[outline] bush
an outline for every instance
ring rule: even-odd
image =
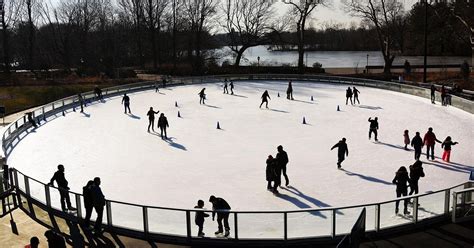
[[[318,62],[314,62],[316,63],[313,63],[312,67],[315,68],[321,69],[322,68],[322,64]]]

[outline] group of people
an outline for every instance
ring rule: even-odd
[[[441,102],[442,106],[452,105],[451,104],[451,94],[450,94],[448,89],[443,85],[442,85],[440,90],[441,98]],[[431,101],[434,105],[435,104],[436,94],[436,86],[433,84],[432,84],[430,89]]]
[[[158,119],[158,123],[157,124],[158,128],[160,128],[161,138],[163,139],[167,139],[167,131],[166,131],[169,126],[169,124],[167,118],[164,114],[165,113],[161,113]],[[151,126],[153,133],[154,131],[154,126],[155,118],[155,114],[157,114],[161,111],[154,111],[153,107],[150,107],[149,111],[147,112],[148,120],[149,118],[148,132],[150,132],[150,128]]]
[[[280,144],[277,148],[277,154],[275,158],[271,155],[268,155],[266,162],[266,170],[267,190],[271,191],[275,194],[279,193],[277,189],[281,184],[281,175],[283,174],[285,181],[285,186],[289,186],[289,178],[287,174],[287,165],[289,161],[287,153],[283,149],[283,148]]]
[[[225,77],[223,89],[224,91],[223,93],[225,94],[229,94],[228,87],[229,86],[231,91],[231,95],[234,95],[234,90],[233,92],[234,87],[233,80],[232,82],[231,80],[229,84],[229,80],[226,78]]]
[[[347,88],[346,93],[346,105],[348,105],[348,101],[350,100],[351,105],[354,105],[357,100],[358,105],[359,104],[360,104],[358,97],[360,93],[360,91],[354,86],[352,90],[350,87]]]
[[[434,148],[436,143],[441,143],[441,147],[442,147],[444,151],[442,156],[442,160],[449,163],[450,159],[452,146],[458,144],[458,142],[454,142],[450,136],[447,136],[445,140],[442,142],[438,140],[434,132],[432,127],[430,127],[422,139],[418,131],[410,142],[409,131],[405,130],[403,135],[404,139],[405,149],[408,150],[407,146],[410,144],[414,150],[414,156],[415,160],[419,160],[421,155],[423,146],[426,146],[426,156],[427,160],[435,160],[434,152]]]
[[[50,248],[66,248],[66,243],[64,238],[56,232],[52,230],[47,230],[44,234],[47,240],[48,246]],[[30,242],[29,244],[24,247],[26,248],[37,248],[39,247],[40,241],[38,237],[35,236],[30,238]]]
[[[396,193],[397,197],[402,197],[414,194],[418,194],[418,182],[420,178],[425,176],[422,165],[422,162],[418,159],[414,164],[409,166],[410,171],[409,175],[405,166],[401,166],[395,174],[394,178],[391,183],[396,184]],[[410,214],[407,208],[409,203],[408,199],[404,199],[404,209],[403,213],[406,215]],[[398,214],[399,210],[399,202],[397,199],[396,203],[395,214]],[[408,187],[410,187],[410,192],[408,195]]]
[[[214,221],[217,214],[218,229],[215,233],[215,235],[221,235],[224,233],[224,237],[228,237],[230,234],[230,228],[228,220],[229,218],[229,212],[231,208],[227,201],[222,198],[211,195],[209,201],[212,205],[213,212],[212,213],[212,220]],[[196,211],[195,216],[195,223],[198,227],[198,237],[204,237],[205,233],[203,231],[203,227],[206,218],[210,215],[203,211]],[[194,208],[199,210],[203,210],[204,206],[204,200],[198,200],[197,204]],[[225,227],[225,234],[224,232]]]
[[[84,223],[87,227],[90,223],[90,220],[93,208],[96,210],[97,216],[94,227],[94,231],[97,233],[101,233],[101,227],[105,202],[105,197],[100,187],[101,181],[99,177],[95,177],[94,179],[89,181],[83,188],[84,206],[86,210],[86,215],[84,219]],[[61,209],[66,212],[69,211],[76,211],[77,209],[72,206],[70,199],[68,182],[65,177],[64,173],[65,169],[63,165],[59,164],[56,171],[48,184],[50,186],[54,186],[55,181],[60,194]]]

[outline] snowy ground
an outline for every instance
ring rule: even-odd
[[[203,199],[209,209],[208,199],[211,194],[225,198],[234,210],[288,210],[361,204],[393,199],[395,195],[395,187],[391,182],[397,169],[414,163],[413,152],[403,150],[403,130],[408,129],[412,138],[417,130],[423,135],[431,126],[440,141],[449,135],[460,144],[453,147],[451,164],[441,161],[442,149],[438,143],[435,149],[436,160],[424,163],[426,177],[420,180],[421,193],[448,187],[465,182],[474,166],[474,116],[453,107],[434,106],[426,99],[384,90],[360,87],[361,105],[345,106],[345,85],[293,82],[295,101],[285,99],[287,82],[260,81],[255,82],[236,82],[235,96],[222,94],[221,85],[212,84],[167,88],[158,93],[151,91],[130,94],[133,116],[124,115],[120,96],[87,107],[84,114],[72,112],[54,119],[27,135],[14,149],[8,159],[9,165],[44,182],[48,182],[60,163],[65,165],[65,173],[72,191],[80,192],[86,182],[96,176],[102,177],[102,189],[108,199],[148,205],[184,208],[193,208],[198,199]],[[269,154],[276,155],[276,147],[281,144],[289,155],[288,172],[291,188],[280,190],[282,196],[276,197],[266,190],[265,161]],[[146,114],[150,106],[165,113],[170,123],[168,134],[170,141],[163,141],[158,134],[146,132],[148,121]],[[346,136],[350,155],[343,163],[344,170],[336,169],[337,151],[329,149],[342,138]],[[368,117],[379,117],[379,143],[368,140]],[[330,229],[330,214],[318,212],[312,220]],[[114,220],[126,220],[142,214],[139,209],[127,211],[127,215],[114,211]],[[271,96],[270,109],[259,109],[260,97],[266,88]],[[202,87],[206,87],[207,105],[199,105],[198,93]],[[296,214],[292,220],[298,222],[309,214]],[[32,192],[41,192],[42,188],[32,186]],[[222,130],[215,129],[219,120]],[[304,116],[308,124],[301,124]],[[386,210],[393,214],[393,206]],[[336,111],[337,105],[341,106],[341,112]],[[435,206],[442,211],[444,205]],[[353,213],[355,219],[360,209]],[[176,117],[179,110],[182,118]],[[269,219],[278,219],[269,215]],[[239,219],[245,223],[245,217]]]

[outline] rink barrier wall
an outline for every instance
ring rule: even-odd
[[[284,211],[244,211],[236,212],[232,211],[235,233],[233,240],[263,240],[261,239],[248,239],[237,232],[240,228],[238,218],[242,218],[242,216],[255,214],[268,215],[275,214],[282,215],[284,227],[282,227],[284,234],[282,238],[285,242],[289,240],[300,240],[317,237],[319,241],[325,237],[331,240],[343,234],[336,230],[338,212],[369,206],[375,210],[375,215],[367,214],[375,219],[374,232],[378,233],[401,226],[408,227],[418,223],[418,207],[414,208],[415,217],[411,221],[398,225],[384,226],[381,207],[387,204],[393,204],[396,200],[374,204],[353,206],[340,208],[326,208],[306,210]],[[196,84],[211,83],[223,83],[225,78],[234,81],[265,80],[296,81],[300,82],[355,85],[383,89],[417,96],[430,99],[430,90],[419,87],[391,82],[366,79],[320,75],[286,75],[258,74],[256,75],[228,75],[197,77],[179,77],[173,78],[168,82],[167,87]],[[172,243],[191,244],[187,242],[181,242],[183,237],[187,240],[192,238],[190,215],[194,210],[145,206],[115,201],[107,201],[106,209],[107,225],[117,231],[131,232],[134,236],[147,235],[154,233],[149,220],[153,210],[180,212],[185,215],[186,225],[185,233],[157,234],[161,241],[168,240]],[[293,237],[289,234],[290,216],[299,213],[323,213],[330,216],[330,231],[323,235],[306,235],[302,237]],[[72,111],[80,111],[80,106],[77,96],[72,96],[40,106],[32,111],[34,119],[42,125],[48,121],[58,118]],[[32,131],[32,126],[28,122],[27,117],[23,116],[7,126],[2,136],[2,155],[7,158],[16,145]],[[140,215],[143,221],[142,226],[134,229],[128,226],[122,226],[114,224],[112,210],[114,204],[136,208],[140,209]],[[163,87],[162,82],[150,81],[123,85],[102,89],[104,99],[121,96],[123,94],[150,90]],[[428,194],[412,197],[414,202],[437,193],[446,195],[441,201],[444,205],[444,211],[432,217],[423,219],[422,222],[444,218],[449,211],[451,191],[459,186]],[[43,184],[14,170],[16,174],[15,178],[19,196],[24,196],[35,200],[31,195],[28,183],[33,182]],[[452,96],[452,105],[469,113],[474,113],[474,102],[456,96]],[[51,188],[44,186],[44,201],[36,200],[36,203],[46,208],[54,209],[51,204]],[[86,104],[99,104],[93,91],[81,93]],[[80,209],[82,195],[71,192]],[[24,183],[24,190],[20,190],[19,183]],[[18,174],[22,175],[23,179],[18,181]],[[436,99],[440,100],[440,95],[437,91]],[[180,242],[174,242],[175,238],[179,238]],[[83,216],[80,211],[79,217]],[[271,238],[271,240],[280,240]]]
[[[364,207],[367,211],[366,220],[367,236],[378,237],[404,230],[417,229],[441,221],[449,221],[452,215],[456,211],[452,206],[466,207],[462,204],[472,197],[473,182],[468,182],[445,189],[381,202],[342,207],[334,207],[278,211],[228,211],[231,230],[231,239],[213,238],[204,239],[197,237],[194,222],[194,213],[201,212],[212,214],[212,210],[202,210],[149,206],[111,200],[106,200],[104,211],[103,225],[108,232],[123,236],[149,241],[182,245],[199,245],[208,244],[225,246],[238,244],[261,245],[269,246],[274,245],[285,245],[334,243],[350,232],[352,227]],[[46,211],[51,219],[60,218],[77,223],[85,216],[83,195],[69,190],[72,205],[78,209],[77,214],[66,213],[60,210],[59,191],[57,187],[51,186],[28,176],[13,168],[10,172],[11,182],[21,209],[34,218],[38,219],[34,212],[36,207]],[[314,230],[305,230],[306,234],[299,234],[291,228],[297,229],[302,217],[307,218],[315,218]],[[412,215],[395,217],[393,212],[396,201],[400,201],[400,210],[403,211],[403,200],[409,200],[414,203],[408,206]],[[126,211],[133,214],[126,217],[136,221],[128,222],[122,218],[117,218],[116,211]],[[258,227],[261,231],[259,237],[250,235],[246,230]],[[208,219],[206,229],[212,231],[209,225],[216,225]],[[460,194],[466,189],[471,189],[470,195]],[[156,212],[160,212],[160,218],[156,217]],[[324,224],[316,224],[323,219]],[[271,218],[263,217],[270,214]],[[48,221],[40,220],[43,224]],[[251,220],[245,217],[252,216]],[[263,218],[262,223],[258,220]]]

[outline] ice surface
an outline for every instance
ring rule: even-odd
[[[65,165],[65,173],[72,191],[80,192],[87,181],[97,176],[101,177],[103,191],[108,199],[147,205],[183,208],[194,208],[198,199],[203,199],[209,209],[208,199],[211,194],[225,198],[234,210],[289,210],[360,204],[394,199],[395,187],[391,182],[397,169],[414,163],[413,151],[403,151],[403,131],[408,128],[411,139],[417,130],[423,135],[432,126],[439,140],[443,140],[448,135],[460,143],[452,148],[451,164],[441,161],[442,150],[439,143],[435,148],[436,161],[424,163],[426,177],[420,179],[420,193],[441,189],[465,182],[474,164],[472,149],[474,145],[474,116],[455,108],[429,104],[429,100],[409,95],[371,88],[359,87],[361,105],[345,106],[345,85],[293,82],[295,101],[288,101],[285,96],[287,82],[278,81],[238,82],[234,83],[236,96],[222,94],[222,84],[207,84],[161,89],[159,93],[149,91],[130,94],[133,116],[124,115],[120,97],[106,99],[106,103],[94,103],[85,108],[86,114],[71,111],[64,117],[60,115],[26,136],[15,148],[8,159],[9,164],[28,175],[47,183],[60,163]],[[276,155],[276,147],[281,144],[287,152],[290,161],[287,167],[292,188],[280,190],[282,196],[276,197],[266,190],[265,161],[269,154]],[[304,213],[289,214],[289,236],[301,236],[306,226],[317,224],[329,235],[330,212],[317,212],[312,215]],[[147,133],[148,118],[146,114],[150,106],[165,113],[171,126],[168,130],[169,141],[163,141],[157,133]],[[329,149],[342,138],[346,136],[350,154],[342,165],[345,170],[337,170],[337,151]],[[368,117],[379,117],[379,143],[368,140]],[[256,219],[249,216],[239,216],[239,223],[264,222],[267,218],[281,223],[280,218],[270,215]],[[273,232],[242,233],[242,237],[255,235],[263,237],[281,236],[282,228],[278,223]],[[118,216],[120,207],[114,207],[113,218],[121,222],[133,221],[135,210],[125,211],[128,215]],[[261,94],[267,89],[271,95],[269,109],[258,109]],[[207,105],[199,105],[198,91],[206,86]],[[420,212],[422,217],[442,211],[444,205],[435,205],[430,211]],[[357,217],[359,210],[340,213],[352,218],[346,220],[350,226]],[[154,210],[157,214],[149,213],[152,218],[169,214],[163,210]],[[394,205],[390,204],[383,210],[392,216]],[[150,224],[150,231],[159,224]],[[304,116],[308,125],[301,124]],[[218,121],[222,129],[215,129]],[[175,213],[183,219],[184,213]],[[176,117],[179,110],[182,118]],[[138,213],[138,222],[143,217]],[[342,111],[336,111],[338,104]],[[299,225],[302,232],[297,231]]]

